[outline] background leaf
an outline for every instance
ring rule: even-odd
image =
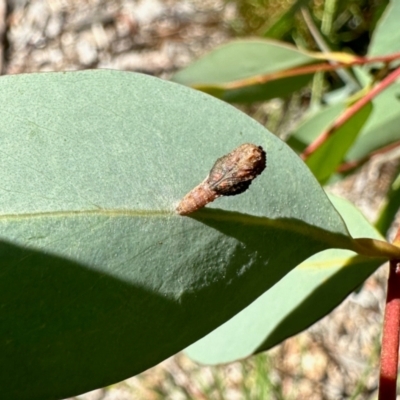
[[[383,235],[386,236],[391,226],[395,220],[395,218],[399,210],[400,200],[400,176],[397,172],[394,177],[393,181],[381,207],[378,217],[375,224],[376,229]],[[397,171],[399,172],[399,167],[397,167]]]
[[[328,313],[353,290],[381,265],[381,261],[358,256],[351,251],[331,249],[312,256],[293,270],[274,286],[254,302],[230,320],[188,348],[186,352],[191,359],[206,364],[215,364],[231,362],[271,348],[285,339],[305,329]],[[366,236],[378,239],[382,238],[353,205],[342,199],[330,197],[346,222],[350,231],[354,237]]]
[[[400,84],[393,84],[372,101],[373,109],[369,118],[362,128],[354,144],[349,150],[345,157],[346,161],[353,161],[360,160],[369,154],[373,151],[400,140],[400,133],[398,127],[400,123]],[[301,151],[310,143],[336,118],[340,115],[341,111],[345,109],[344,104],[336,104],[322,109],[315,114],[307,118],[297,130],[292,135],[287,143],[296,150]]]
[[[372,109],[371,103],[368,103],[363,107],[334,132],[320,147],[307,158],[306,163],[321,184],[325,184],[329,179],[343,160],[350,147],[352,146],[362,128],[370,116]]]
[[[373,100],[373,110],[370,117],[364,126],[354,145],[349,151],[346,157],[348,161],[358,160],[361,159],[373,151],[400,140],[400,132],[398,128],[400,123],[400,84],[397,83],[390,86],[383,92]]]
[[[63,398],[116,382],[145,370],[197,340],[236,314],[310,255],[330,247],[352,247],[352,241],[341,218],[305,165],[286,145],[251,119],[232,107],[211,97],[185,87],[138,74],[99,70],[93,71],[5,76],[0,79],[0,192],[0,271],[0,355],[2,395],[6,398],[41,399]],[[243,195],[221,199],[190,217],[177,216],[173,209],[184,194],[204,179],[215,160],[245,142],[254,142],[267,150],[268,168]]]
[[[368,57],[383,55],[387,55],[393,53],[400,52],[400,33],[399,29],[400,9],[400,2],[397,0],[391,0],[387,6],[374,31],[368,50]]]
[[[345,105],[341,103],[327,106],[307,115],[302,122],[291,135],[287,141],[288,145],[300,153],[325,130],[329,127],[334,120],[345,110]]]
[[[229,103],[250,103],[258,101],[263,101],[279,97],[284,98],[306,86],[312,80],[312,74],[303,74],[305,75],[292,76],[292,77],[276,79],[270,81],[263,84],[251,85],[235,89],[229,89],[221,90],[217,97]],[[197,86],[197,89],[213,95],[212,91],[208,91],[207,87]]]
[[[295,17],[297,13],[302,7],[306,7],[310,1],[308,0],[296,0],[290,7],[287,11],[285,11],[275,19],[274,23],[267,29],[261,27],[260,31],[265,31],[261,34],[265,37],[280,39],[286,34],[292,30],[295,21]]]
[[[316,59],[309,54],[304,53],[289,45],[275,41],[258,39],[246,39],[233,41],[214,50],[174,75],[173,80],[179,83],[193,87],[216,96],[229,102],[248,102],[264,100],[276,97],[283,97],[299,89],[307,84],[311,78],[312,74],[306,75],[294,76],[276,80],[261,84],[254,82],[245,87],[233,89],[228,88],[226,84],[261,75],[265,75],[316,62]]]

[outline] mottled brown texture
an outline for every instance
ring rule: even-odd
[[[181,201],[176,209],[179,215],[187,215],[213,201],[220,196],[215,191],[211,190],[206,178],[203,182],[190,191]]]
[[[262,147],[247,143],[240,146],[228,154],[218,159],[212,168],[208,176],[204,181],[189,192],[181,201],[176,209],[177,213],[181,215],[187,215],[203,207],[217,198],[221,196],[227,196],[236,195],[244,192],[250,185],[253,179],[260,174],[266,168],[266,154]]]

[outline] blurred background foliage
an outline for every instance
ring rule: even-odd
[[[302,7],[306,7],[310,11],[314,25],[319,26],[324,37],[332,51],[350,51],[356,54],[362,55],[366,53],[371,37],[377,22],[388,4],[388,0],[352,0],[348,1],[342,0],[313,1],[307,0],[286,1],[272,0],[228,0],[228,2],[234,3],[238,11],[238,19],[232,24],[232,28],[238,36],[255,36],[279,39],[312,50],[319,50],[318,46],[313,39],[308,26],[301,14]]]

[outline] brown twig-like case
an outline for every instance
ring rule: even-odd
[[[217,198],[221,196],[228,196],[240,194],[247,190],[254,178],[263,172],[266,166],[266,153],[261,146],[246,143],[240,146],[228,154],[218,159],[215,163],[206,179],[187,194],[180,202],[176,209],[177,213],[181,215],[187,215],[203,207]]]

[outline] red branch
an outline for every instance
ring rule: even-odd
[[[396,400],[396,390],[398,362],[400,319],[400,263],[397,259],[390,262],[390,270],[388,282],[387,298],[384,321],[382,342],[381,359],[380,374],[379,393],[378,400]]]
[[[398,68],[390,74],[384,79],[380,82],[363,97],[348,108],[336,119],[333,124],[324,131],[305,149],[301,156],[305,160],[314,152],[335,132],[346,122],[364,106],[390,85],[396,81],[396,79],[400,77],[400,68]]]
[[[383,62],[387,64],[400,58],[400,53],[394,53],[389,55],[369,58],[365,57],[359,57],[353,56],[351,61],[347,62],[339,62],[338,59],[332,58],[329,62],[319,63],[308,65],[303,65],[299,67],[290,68],[286,70],[282,70],[254,76],[235,81],[217,85],[211,84],[211,87],[218,87],[222,89],[237,89],[248,86],[261,84],[280,79],[285,78],[316,73],[317,72],[324,72],[333,71],[342,68],[349,68],[353,66],[377,62]],[[201,88],[209,86],[208,84],[203,84],[199,83],[192,86],[196,88]]]
[[[386,305],[383,330],[381,356],[379,391],[378,400],[396,400],[396,394],[397,379],[398,365],[399,344],[400,326],[400,260],[391,260],[388,284]],[[393,242],[398,247],[400,243],[400,229],[399,229]]]

